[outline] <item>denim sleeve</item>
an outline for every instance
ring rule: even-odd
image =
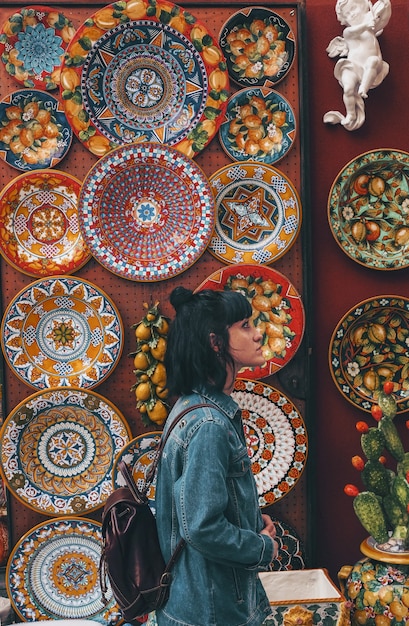
[[[260,516],[257,493],[248,457],[240,463],[237,445],[237,433],[217,421],[203,421],[185,445],[184,472],[175,485],[178,519],[182,534],[186,540],[206,558],[229,566],[256,569],[267,567],[273,558],[274,543],[268,535],[261,535],[257,531]]]

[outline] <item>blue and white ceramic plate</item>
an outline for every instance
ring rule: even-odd
[[[101,508],[112,491],[112,471],[114,458],[129,441],[131,436],[130,429],[123,415],[110,401],[90,390],[62,387],[51,390],[37,392],[25,399],[7,417],[2,427],[0,441],[1,471],[6,484],[11,493],[26,506],[49,516],[81,514]]]

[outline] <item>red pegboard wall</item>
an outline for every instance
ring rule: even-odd
[[[127,419],[134,436],[154,429],[145,427],[135,406],[134,394],[130,389],[134,382],[133,359],[128,355],[136,348],[133,326],[144,314],[142,302],[159,301],[161,313],[171,316],[172,310],[168,303],[168,297],[173,288],[180,284],[193,289],[223,264],[206,251],[192,267],[175,278],[155,283],[142,283],[126,280],[111,273],[93,259],[74,274],[97,285],[114,301],[122,317],[125,337],[123,352],[115,371],[94,390],[114,403]],[[282,81],[273,88],[286,98],[294,110],[297,122],[297,135],[291,151],[275,167],[283,172],[293,183],[303,200],[302,182],[303,178],[300,111],[302,104],[300,89],[300,76],[303,50],[300,34],[300,6],[296,3],[263,3],[283,16],[294,32],[296,40],[296,55],[292,68]],[[308,509],[307,472],[288,494],[269,509],[269,513],[294,527],[305,544],[308,536]],[[233,12],[245,5],[238,3],[190,2],[186,7],[207,26],[216,39],[221,27]],[[303,247],[303,237],[299,236],[295,243],[282,258],[274,263],[274,267],[288,277],[303,297],[304,286]],[[97,159],[74,136],[72,144],[66,157],[56,165],[56,169],[69,173],[82,181]],[[11,496],[9,500],[11,539],[12,545],[36,524],[44,521],[44,516],[31,510]],[[1,290],[3,311],[18,292],[36,279],[20,272],[1,259]],[[20,402],[36,391],[18,379],[14,373],[5,364],[4,371],[4,411],[6,415]],[[222,149],[216,136],[210,145],[194,159],[208,177],[232,161]],[[56,5],[78,28],[87,17],[104,5],[91,2],[88,6],[73,6],[73,2],[57,3],[53,0],[46,5]],[[2,64],[0,70],[0,93],[2,97],[23,87],[7,74]],[[1,160],[0,165],[0,179],[2,187],[21,173]],[[15,10],[30,3],[20,4],[13,1],[2,3],[0,10],[0,23],[4,22]],[[284,390],[303,415],[306,408],[305,401],[291,397],[288,391]],[[263,381],[273,386],[282,389],[276,375]],[[240,87],[231,82],[230,93],[237,91]],[[96,511],[91,517],[99,520],[101,511]]]

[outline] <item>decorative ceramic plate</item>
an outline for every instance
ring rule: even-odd
[[[301,224],[301,203],[296,189],[285,175],[271,166],[250,161],[245,163],[235,163],[223,167],[212,175],[209,180],[215,198],[216,208],[216,218],[214,231],[208,249],[214,256],[226,263],[243,263],[270,264],[284,255],[294,243],[299,233]]]
[[[207,145],[216,133],[225,112],[228,95],[229,79],[222,52],[204,25],[184,9],[167,1],[158,0],[154,3],[128,1],[108,5],[94,13],[77,31],[68,47],[61,75],[61,91],[68,119],[80,141],[92,152],[98,156],[105,154],[114,147],[134,142],[148,141],[177,146],[180,151],[189,156],[195,155]]]
[[[409,379],[408,356],[409,334],[409,300],[401,296],[381,295],[360,302],[348,311],[340,320],[333,332],[329,348],[329,364],[332,377],[341,394],[354,405],[369,412],[385,380],[392,380],[394,384],[394,396],[397,403],[397,413],[403,412],[409,409]]]
[[[273,518],[276,530],[276,534],[275,539],[278,544],[278,555],[272,562],[269,567],[269,571],[276,571],[297,570],[305,568],[305,559],[304,548],[298,535],[292,527],[281,520]]]
[[[240,90],[231,96],[228,102],[225,120],[221,125],[219,131],[219,137],[223,150],[235,161],[245,161],[252,160],[269,164],[274,164],[284,157],[292,147],[296,136],[296,124],[294,112],[286,99],[279,93],[264,87],[255,87]]]
[[[0,193],[0,252],[8,263],[25,274],[36,276],[49,276],[59,274],[71,274],[84,265],[91,256],[84,243],[79,226],[77,204],[82,183],[72,175],[56,170],[48,169],[24,173],[12,180]]]
[[[378,150],[371,152],[366,152],[348,163],[338,175],[331,188],[328,201],[328,218],[332,233],[339,246],[350,258],[364,266],[379,270],[395,270],[409,266],[409,153],[397,150]]]
[[[71,517],[63,519],[52,519],[37,525],[24,535],[17,543],[12,552],[7,565],[6,583],[8,594],[19,617],[28,622],[32,621],[70,619],[91,619],[104,624],[120,622],[119,609],[115,602],[110,587],[107,593],[108,603],[104,604],[101,592],[99,578],[99,563],[101,555],[102,536],[100,523],[86,518]]]
[[[232,396],[242,410],[242,416],[247,445],[259,496],[259,505],[263,507],[271,505],[281,499],[295,486],[302,475],[307,457],[308,441],[305,425],[301,415],[291,401],[280,391],[259,381],[245,380],[236,380]]]
[[[0,34],[0,57],[5,66],[7,72],[26,87],[50,90],[57,89],[59,82],[60,70],[64,52],[75,31],[72,22],[60,12],[49,7],[35,5],[23,8],[11,15],[3,25]]]
[[[114,488],[122,487],[126,485],[121,473],[118,468],[119,461],[123,459],[132,469],[132,474],[136,484],[139,489],[143,490],[147,473],[156,456],[157,449],[161,436],[161,432],[149,432],[141,435],[133,439],[121,450],[115,460],[112,473],[112,477]],[[146,495],[150,501],[151,507],[154,511],[155,488],[156,480],[155,478]]]
[[[262,348],[266,363],[261,367],[241,369],[238,375],[241,378],[259,379],[273,374],[285,366],[293,357],[296,353],[302,340],[305,328],[305,317],[304,308],[299,294],[295,288],[285,276],[276,270],[265,266],[239,264],[229,266],[216,271],[205,280],[196,290],[210,289],[219,290],[234,290],[243,293],[251,303],[253,311],[252,320],[254,324],[262,332]]]
[[[81,230],[87,246],[97,261],[113,273],[130,280],[146,282],[168,279],[182,272],[196,262],[206,249],[214,227],[214,198],[207,179],[202,170],[188,157],[180,153],[177,149],[152,143],[141,143],[117,148],[100,159],[91,169],[84,181],[80,196],[78,210]]]
[[[39,90],[27,89],[17,91],[6,96],[0,103],[0,157],[14,168],[25,171],[54,167],[66,154],[70,147],[72,139],[72,131],[67,121],[59,100],[50,94]]]
[[[0,453],[2,475],[11,493],[24,504],[30,508],[50,516],[81,514],[101,508],[112,491],[112,470],[114,457],[130,441],[131,433],[124,417],[112,403],[94,392],[75,388],[61,388],[37,392],[24,400],[8,415],[1,430]]]
[[[57,276],[32,283],[19,292],[10,303],[4,313],[1,328],[1,344],[7,363],[21,380],[34,388],[43,389],[50,387],[64,386],[90,388],[98,385],[110,375],[117,364],[122,352],[124,337],[122,320],[114,303],[100,288],[82,279],[63,276]]]
[[[295,53],[295,37],[290,26],[282,16],[264,7],[257,6],[244,8],[233,14],[222,27],[219,36],[219,44],[226,58],[229,75],[235,82],[245,86],[276,84],[284,78],[293,64]]]

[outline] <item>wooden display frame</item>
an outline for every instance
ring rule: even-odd
[[[304,417],[309,437],[309,456],[306,470],[295,488],[285,497],[264,511],[292,525],[303,542],[308,563],[312,561],[314,552],[314,539],[311,530],[314,505],[312,481],[313,473],[313,432],[310,360],[312,349],[310,312],[311,308],[310,244],[308,168],[308,122],[306,78],[305,3],[293,1],[270,2],[208,1],[193,2],[177,2],[199,18],[216,38],[220,28],[232,13],[246,6],[264,6],[278,12],[291,26],[296,37],[295,61],[285,78],[272,88],[281,93],[293,107],[297,121],[297,134],[292,148],[274,167],[280,170],[292,181],[300,196],[302,208],[302,223],[301,232],[292,248],[271,266],[287,276],[302,296],[307,320],[303,343],[295,358],[280,372],[263,381],[283,390],[294,402]],[[167,316],[173,314],[167,301],[171,290],[180,284],[193,289],[223,264],[207,251],[193,266],[175,278],[155,283],[143,283],[128,281],[109,272],[93,259],[74,274],[98,285],[112,298],[119,309],[125,329],[125,345],[119,364],[110,376],[95,390],[115,404],[126,417],[135,436],[154,429],[144,426],[135,405],[134,395],[130,390],[134,380],[132,359],[128,357],[136,345],[132,327],[143,315],[142,302],[160,301],[160,311]],[[84,2],[48,0],[43,2],[9,0],[2,3],[0,9],[0,24],[17,8],[33,5],[57,6],[71,19],[75,27],[79,27],[86,17],[107,4],[94,0]],[[82,181],[97,159],[75,137],[66,157],[55,168],[73,174]],[[10,498],[9,509],[12,545],[34,525],[43,521],[44,516],[25,507],[14,498]],[[35,279],[18,271],[0,259],[2,311],[16,294]],[[5,417],[21,401],[36,390],[22,383],[7,366],[3,366],[4,387],[3,412]],[[232,162],[223,150],[217,137],[194,159],[208,177],[221,167]],[[0,65],[0,97],[22,87]],[[0,180],[2,187],[22,173],[0,160]],[[241,88],[231,82],[230,94]],[[100,520],[100,511],[96,511],[91,517]]]

